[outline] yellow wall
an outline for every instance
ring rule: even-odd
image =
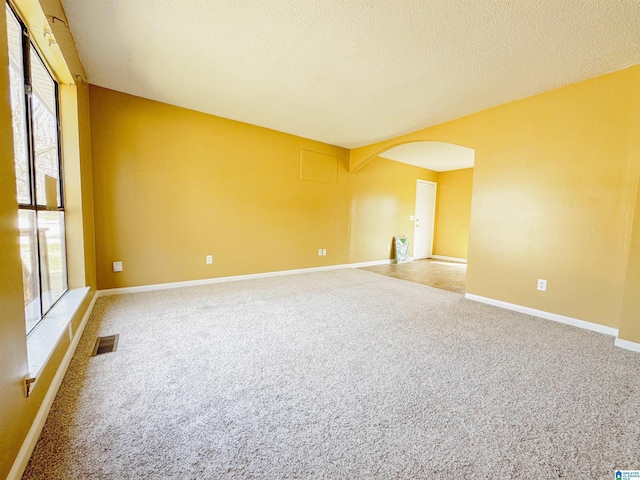
[[[640,113],[633,102],[634,92],[640,88],[639,65],[510,103],[378,144],[350,150],[350,171],[356,171],[384,150],[408,141],[443,141],[476,149],[466,292],[618,328],[631,232],[631,223],[640,154],[632,144],[631,125]],[[548,292],[536,292],[537,278],[548,279]]]
[[[95,290],[97,285],[96,267],[94,211],[93,177],[91,157],[91,144],[89,90],[88,84],[79,84],[77,88],[77,101],[79,117],[78,125],[80,146],[79,144],[81,187],[81,204],[83,220],[84,248],[83,247],[84,261],[85,285]]]
[[[409,217],[414,210],[416,178],[435,179],[434,172],[378,158],[355,176],[347,173],[348,150],[283,133],[91,86],[90,92],[95,206],[98,287],[104,289],[387,259],[391,254],[387,249],[394,235],[414,232]],[[305,181],[300,179],[301,149],[338,157],[337,184]],[[113,261],[123,261],[123,272],[113,273]],[[213,265],[205,265],[205,255],[213,255]],[[317,253],[322,248],[327,250],[327,256],[319,257]]]
[[[180,281],[345,263],[348,259],[347,150],[294,136],[92,86],[90,93],[96,223],[97,274],[99,289]],[[320,183],[300,180],[300,149],[338,156],[338,184]],[[112,261],[123,261],[123,272],[112,273]],[[205,255],[213,255],[213,265],[205,265]],[[327,249],[327,256],[318,257],[319,248]]]
[[[42,403],[53,378],[70,344],[66,335],[59,341],[30,398],[24,396],[23,381],[28,373],[26,337],[23,305],[22,272],[19,249],[11,114],[9,102],[7,41],[5,10],[4,5],[0,14],[0,126],[0,273],[0,411],[0,478],[6,477]],[[95,292],[95,268],[93,254],[93,213],[91,208],[92,186],[88,123],[87,86],[61,85],[61,119],[64,175],[67,204],[70,216],[68,237],[69,276],[72,286],[90,285]],[[58,0],[42,0],[42,10],[37,0],[15,0],[16,7],[33,31],[42,52],[58,79],[67,82],[73,77],[69,69],[72,64],[84,75],[70,34],[54,29],[58,43],[51,46],[42,35],[47,15],[55,15],[63,19],[62,9]],[[90,295],[72,320],[73,330],[76,331],[92,297]]]
[[[93,190],[91,154],[91,141],[89,111],[89,84],[85,81],[87,77],[79,57],[71,31],[61,21],[46,23],[55,36],[57,44],[49,47],[56,55],[56,70],[61,72],[59,81],[67,83],[72,81],[73,85],[64,85],[60,87],[61,93],[66,91],[66,98],[61,99],[63,112],[67,110],[66,115],[69,120],[62,132],[65,148],[63,160],[65,168],[75,168],[73,183],[67,179],[69,175],[65,169],[66,188],[73,190],[73,198],[66,198],[68,211],[73,215],[78,215],[73,220],[81,238],[77,246],[70,254],[79,256],[72,260],[77,267],[75,274],[76,278],[75,285],[87,285],[95,289],[96,284],[94,219],[93,214]],[[21,3],[39,4],[48,21],[54,16],[60,19],[67,19],[60,0],[21,0]]]
[[[466,259],[468,248],[473,178],[473,168],[438,172],[437,183],[436,215],[437,221],[434,242],[434,255],[445,256]]]
[[[625,286],[622,309],[619,337],[623,339],[640,343],[640,191],[638,191],[635,209],[633,233],[631,241],[628,262],[628,267],[625,279]]]
[[[351,263],[372,261],[393,257],[392,238],[398,235],[408,235],[413,246],[413,222],[409,219],[415,212],[416,180],[438,181],[438,173],[433,171],[392,161],[378,157],[357,173],[350,175],[351,191],[350,207],[351,211],[350,258]]]
[[[619,336],[625,340],[640,343],[640,176],[636,176],[635,193],[635,204],[629,208],[629,219],[633,218],[632,231],[629,240],[629,252],[626,276]],[[631,132],[631,144],[629,152],[630,162],[630,177],[634,171],[639,175],[640,165],[640,67],[634,70],[636,88],[632,92],[631,106],[633,113]]]

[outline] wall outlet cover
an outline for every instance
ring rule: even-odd
[[[121,261],[115,261],[117,262],[113,262],[113,272],[122,272],[123,270],[123,262]]]
[[[537,290],[540,291],[546,291],[547,287],[547,280],[543,279],[538,279],[537,284]]]
[[[207,255],[206,258],[206,264],[212,264],[213,261],[212,256],[213,255]]]

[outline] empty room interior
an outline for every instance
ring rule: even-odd
[[[161,478],[540,478],[623,478],[640,470],[640,4],[637,0],[502,1],[498,0],[265,0],[237,1],[6,0],[0,20],[0,228],[0,479]]]

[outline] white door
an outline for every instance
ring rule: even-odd
[[[436,183],[422,180],[417,180],[415,214],[413,250],[413,259],[422,259],[431,257],[433,253],[434,220],[435,214],[436,188]]]

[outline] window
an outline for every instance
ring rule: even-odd
[[[64,199],[63,195],[58,110],[58,86],[31,42],[26,28],[8,5],[6,5],[10,72],[10,88],[14,141],[14,150],[17,198],[19,209],[20,251],[22,260],[26,329],[28,334],[68,289],[64,225]]]

